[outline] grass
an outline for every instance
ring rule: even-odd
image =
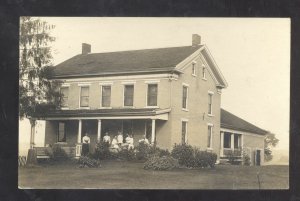
[[[288,166],[263,166],[257,167],[222,165],[218,165],[213,169],[178,169],[170,171],[152,171],[143,169],[143,163],[139,163],[122,161],[102,161],[102,168],[78,168],[78,164],[70,163],[45,165],[28,168],[19,168],[19,188],[32,188],[78,189],[85,188],[108,189],[258,189],[257,173],[259,173],[261,189],[288,189],[289,185],[289,170]]]

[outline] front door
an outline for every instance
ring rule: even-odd
[[[261,155],[261,150],[256,150],[256,158],[255,156],[256,159],[255,164],[258,166],[260,166],[261,162],[261,157],[260,153]]]

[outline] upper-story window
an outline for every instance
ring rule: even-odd
[[[147,106],[157,106],[157,99],[158,89],[158,85],[156,84],[148,84],[147,102]]]
[[[69,87],[61,87],[60,91],[61,95],[61,107],[68,107],[68,101],[69,91]]]
[[[195,76],[196,76],[196,71],[197,71],[196,67],[196,63],[194,60],[192,63],[192,75]]]
[[[212,115],[212,110],[213,110],[212,106],[213,102],[213,92],[209,92],[208,95],[208,114],[211,115]]]
[[[208,125],[208,133],[207,144],[207,148],[212,148],[212,138],[213,126],[212,125]]]
[[[182,107],[183,109],[187,109],[188,105],[188,86],[184,85],[183,86],[182,102]]]
[[[63,122],[59,122],[58,125],[58,132],[57,141],[60,142],[66,142],[66,136],[65,127],[65,123]]]
[[[206,80],[206,70],[205,65],[202,65],[202,78]]]
[[[111,86],[109,85],[105,86],[102,86],[102,94],[101,103],[101,107],[110,107],[111,105]]]
[[[134,90],[134,85],[124,85],[124,106],[133,106]]]
[[[81,86],[80,99],[80,107],[89,107],[89,86]]]

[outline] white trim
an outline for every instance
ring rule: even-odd
[[[207,123],[207,127],[208,126],[214,127],[214,124],[210,123]]]
[[[151,108],[156,109],[160,107],[158,106],[146,106],[143,108]]]
[[[61,87],[70,87],[71,84],[69,83],[65,83],[61,84]]]
[[[214,92],[209,90],[208,90],[208,94],[212,94],[213,96]]]
[[[69,78],[71,79],[65,78],[57,78],[54,80],[60,80],[69,82],[73,82],[92,81],[97,81],[95,82],[107,81],[111,80],[112,81],[121,80],[125,81],[129,79],[131,80],[148,79],[157,79],[159,78],[164,79],[168,79],[173,76],[178,79],[178,75],[177,74],[169,73],[163,73],[161,74],[153,74],[135,75],[121,75],[117,76],[109,75],[99,75],[98,77],[94,77],[76,78]]]
[[[79,85],[77,86],[81,86],[79,87],[84,86],[90,86],[91,84],[91,82],[81,82],[77,84]]]
[[[183,86],[189,87],[189,84],[185,83],[182,83]]]
[[[59,109],[64,110],[69,110],[69,107],[62,107]]]
[[[121,81],[121,84],[126,85],[133,85],[137,82],[134,80],[124,80],[126,81]]]
[[[182,110],[187,111],[188,111],[188,107],[189,103],[188,105],[189,97],[189,85],[185,83],[182,83],[182,93],[181,102],[181,106]],[[183,88],[186,87],[187,91],[186,103],[186,107],[184,109],[182,106],[183,101],[182,103],[183,100]]]
[[[222,127],[221,125],[220,131],[224,132],[228,132],[232,133],[239,134],[247,136],[252,136],[265,138],[265,136],[263,135],[258,134],[245,131],[234,130],[230,129],[222,128]]]
[[[103,81],[98,83],[100,84],[98,85],[103,86],[108,86],[113,85],[114,82],[112,81]]]
[[[160,82],[160,80],[145,80],[144,83],[149,84],[156,84]]]
[[[78,109],[90,109],[90,87],[89,85],[79,85],[81,86],[77,85],[80,87],[79,94],[79,104]],[[89,103],[88,104],[89,106],[81,106],[81,95],[82,87],[88,87],[89,89]]]
[[[188,122],[190,120],[186,118],[181,118],[181,121],[186,122]]]
[[[192,76],[195,77],[197,76],[197,63],[198,62],[194,61],[192,63]]]
[[[202,79],[206,81],[207,81],[206,74],[206,68],[207,68],[204,63],[205,62],[201,61],[203,62],[201,66],[201,71]],[[200,59],[202,60],[201,57]]]

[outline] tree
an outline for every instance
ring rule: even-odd
[[[48,45],[56,39],[49,34],[54,27],[54,25],[49,25],[48,23],[37,18],[25,17],[20,17],[20,28],[19,47],[20,51],[19,60],[19,116],[21,120],[25,117],[29,119],[32,128],[31,133],[31,148],[33,148],[33,139],[34,127],[39,116],[44,113],[59,106],[61,97],[58,88],[60,83],[57,81],[52,81],[48,78],[51,78],[53,71],[51,67],[52,54],[50,45]]]
[[[276,147],[277,143],[278,145],[279,139],[277,139],[273,133],[269,132],[266,135],[265,139],[264,140],[264,147],[265,147],[264,151],[265,161],[271,161],[273,157],[271,148]]]

